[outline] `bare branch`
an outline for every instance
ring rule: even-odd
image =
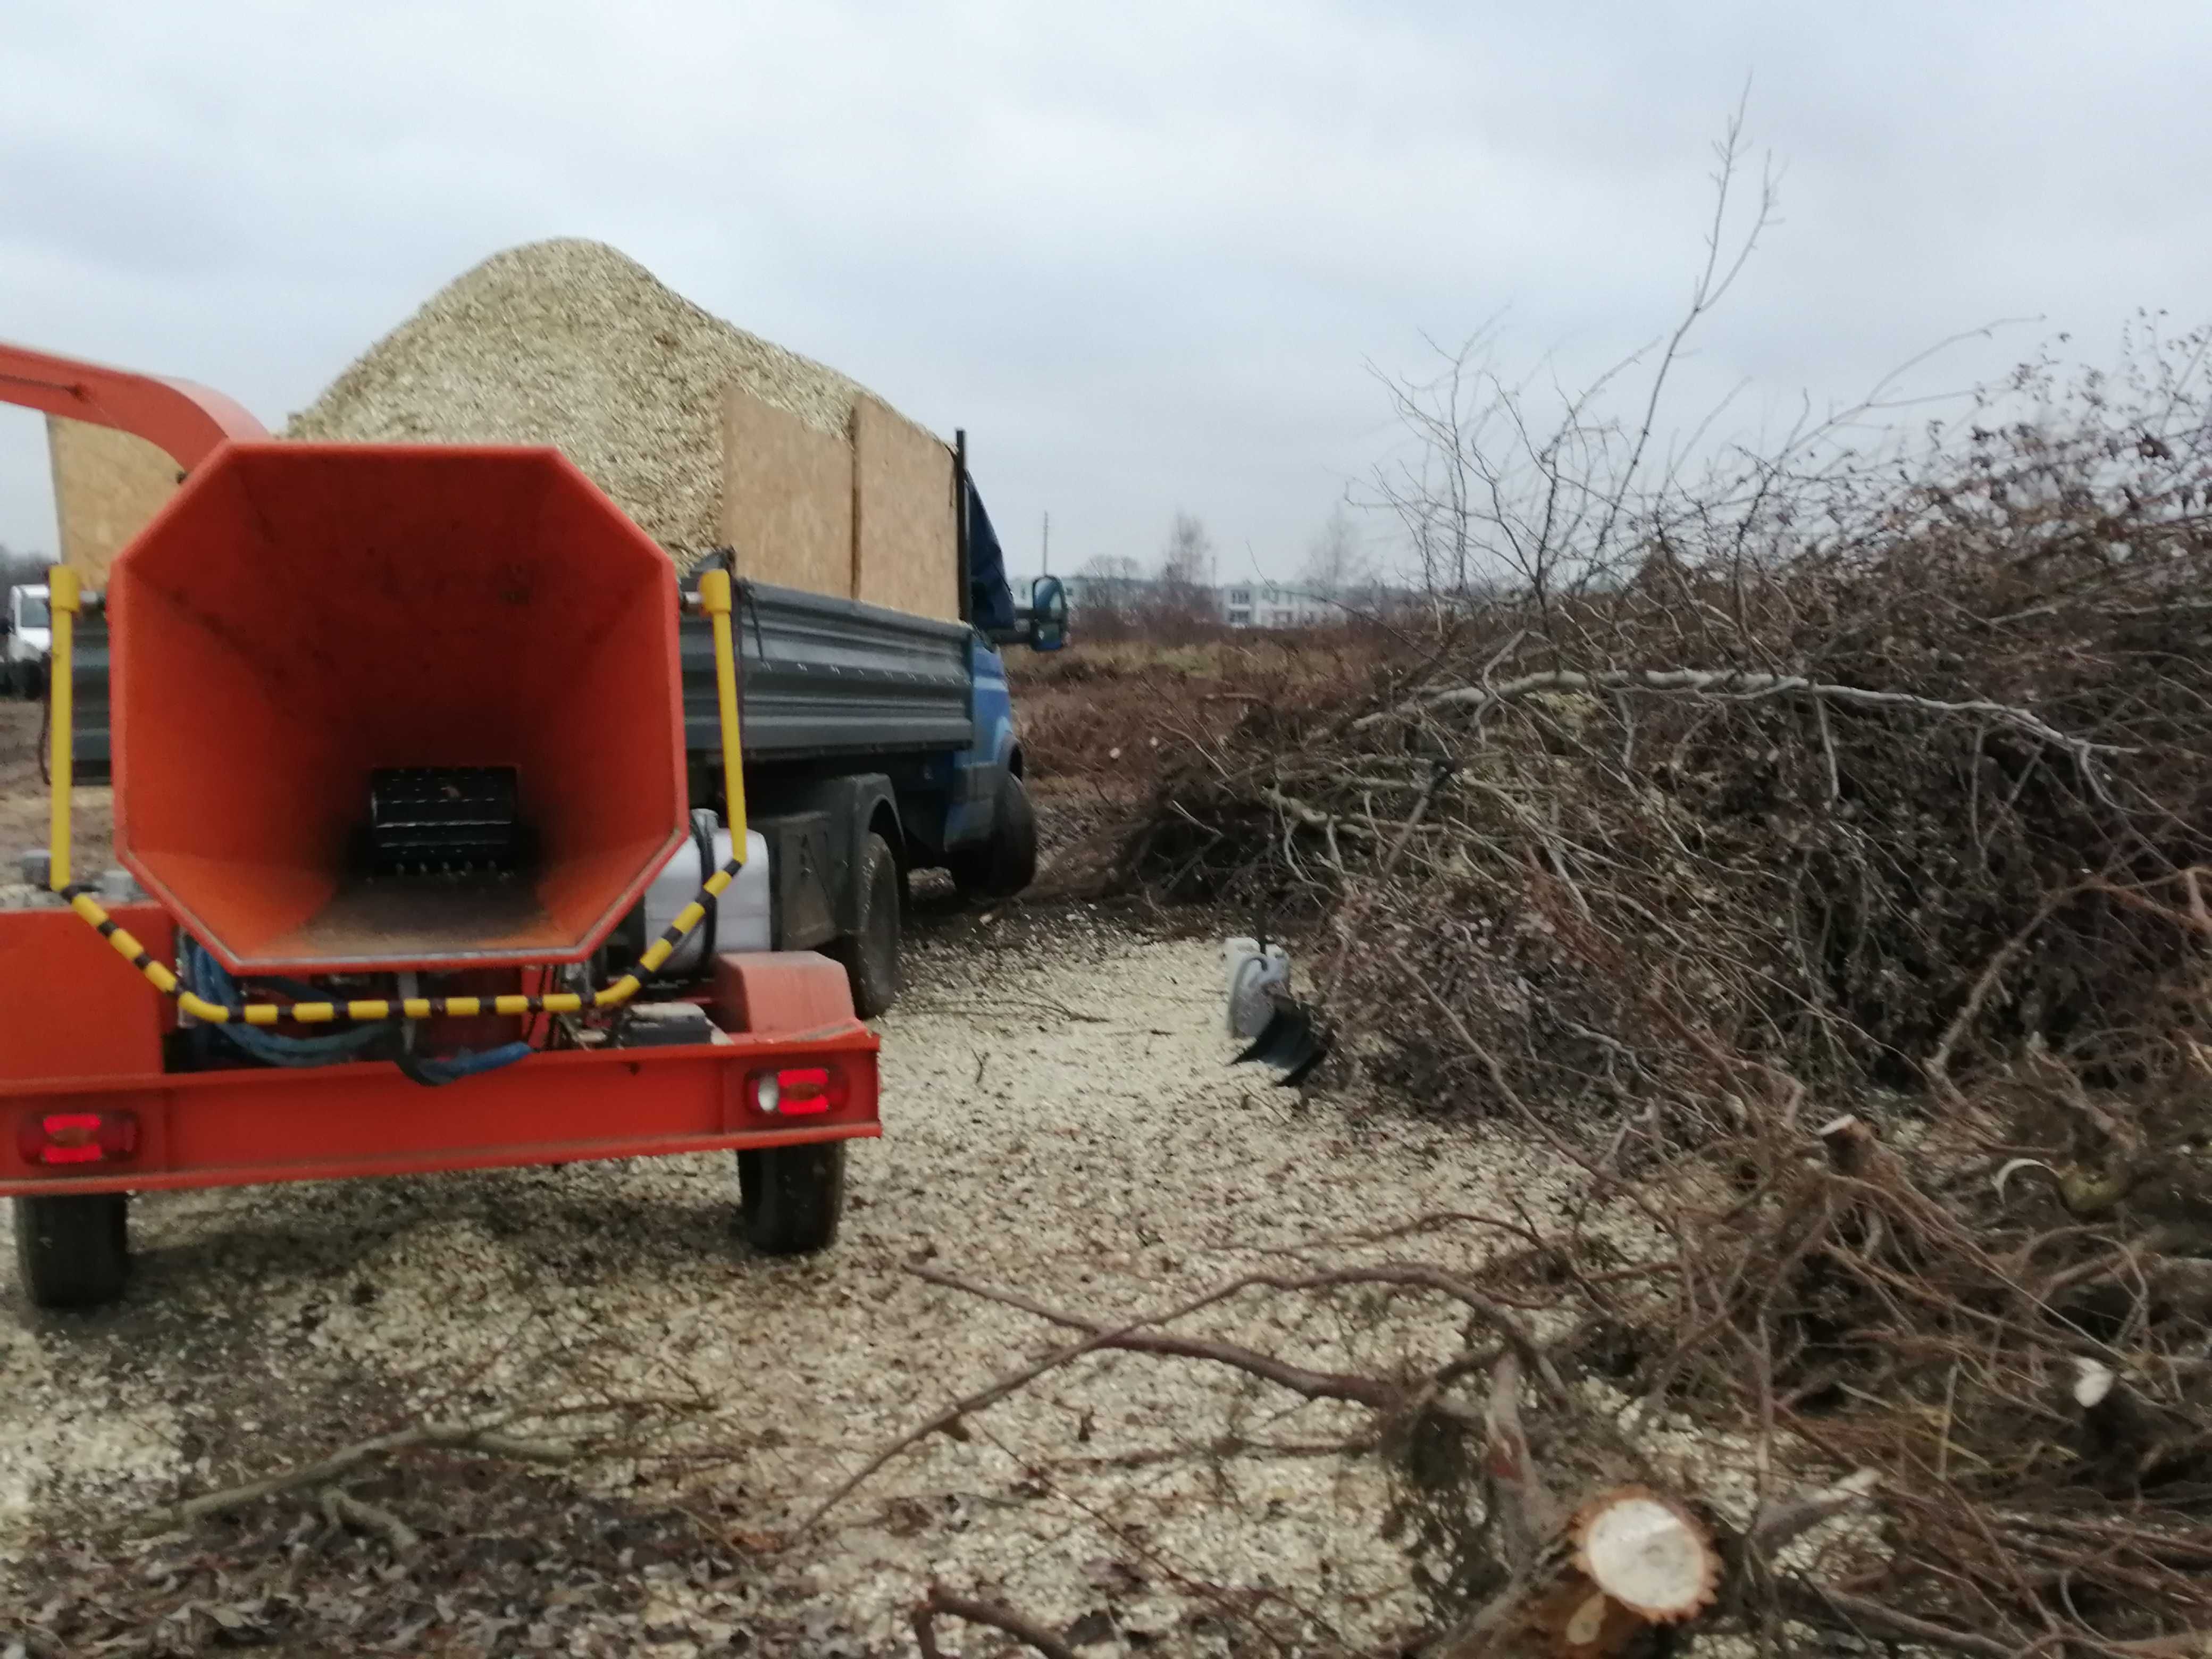
[[[950,1616],[995,1630],[1049,1659],[1076,1659],[1074,1650],[1041,1625],[1010,1609],[948,1591],[933,1583],[925,1600],[915,1607],[910,1621],[921,1659],[944,1659],[936,1640],[935,1624],[938,1618]]]

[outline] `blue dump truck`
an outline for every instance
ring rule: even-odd
[[[1037,842],[1001,649],[1058,650],[1066,641],[1066,598],[1056,578],[1040,577],[1018,607],[988,514],[963,466],[957,482],[963,619],[946,622],[740,578],[734,585],[750,878],[725,894],[684,948],[705,963],[720,949],[822,951],[844,965],[861,1018],[884,1012],[898,995],[901,915],[911,872],[943,868],[963,893],[1003,898],[1028,887],[1036,871]],[[609,940],[596,969],[617,974],[645,951],[732,852],[722,779],[713,640],[705,618],[686,610],[679,639],[694,834]],[[109,764],[107,636],[104,622],[88,615],[80,625],[74,661],[76,765],[80,777],[100,777]],[[684,579],[690,594],[707,569],[731,567],[724,553],[711,555]]]

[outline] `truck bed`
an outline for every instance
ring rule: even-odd
[[[969,627],[759,582],[739,582],[733,619],[738,651],[744,750],[748,762],[923,754],[964,750],[973,740]],[[81,775],[103,775],[110,764],[107,634],[102,621],[85,617],[76,631],[74,755]],[[706,619],[686,615],[680,623],[687,748],[712,753],[720,748],[711,635]]]

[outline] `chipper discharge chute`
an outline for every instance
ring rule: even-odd
[[[274,443],[234,404],[202,390],[0,346],[0,397],[140,434],[185,468],[184,484],[114,560],[103,595],[52,573],[54,823],[47,902],[0,912],[0,1192],[15,1200],[18,1259],[33,1299],[50,1305],[108,1299],[124,1281],[124,1196],[131,1191],[735,1148],[747,1233],[769,1250],[817,1249],[835,1234],[844,1139],[877,1133],[875,1039],[854,1017],[843,969],[813,952],[729,949],[769,939],[766,845],[744,823],[729,578],[714,572],[692,601],[713,622],[727,823],[689,809],[676,575],[667,557],[555,449]],[[83,885],[70,861],[71,624],[93,608],[107,621],[117,857],[148,898]],[[680,867],[704,880],[658,939],[643,938],[644,897]]]

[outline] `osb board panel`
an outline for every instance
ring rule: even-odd
[[[853,433],[855,480],[854,596],[867,602],[926,617],[958,620],[957,534],[953,504],[954,459],[943,442],[872,398],[861,397],[854,404]]]
[[[840,438],[819,432],[732,385],[724,394],[721,536],[734,552],[738,576],[848,599],[853,593],[853,467],[850,447]]]
[[[88,586],[104,586],[110,562],[176,489],[179,470],[174,459],[142,438],[108,428],[49,415],[47,428],[61,557]]]

